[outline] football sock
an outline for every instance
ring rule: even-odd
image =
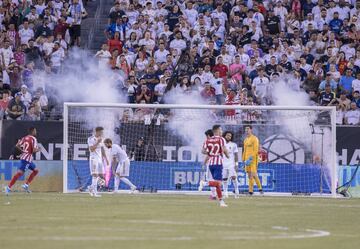
[[[97,185],[98,177],[96,176],[92,176],[92,182],[91,186],[94,192],[97,192]]]
[[[259,190],[262,190],[262,186],[260,180],[258,176],[253,177],[255,178],[255,181],[257,186]]]
[[[121,181],[122,181],[131,188],[136,188],[136,186],[132,184],[130,180],[125,177],[121,177]]]
[[[26,182],[26,184],[30,184],[35,177],[39,172],[37,169],[34,169],[30,175]]]
[[[235,193],[237,195],[239,195],[238,180],[236,179],[234,180],[232,180],[234,185]]]
[[[20,177],[24,174],[23,173],[17,172],[13,177],[10,182],[8,186],[10,188],[15,184],[19,177]]]
[[[216,188],[216,192],[219,200],[223,199],[222,198],[221,183],[216,181],[209,181],[209,186],[214,187]]]
[[[224,181],[223,182],[223,189],[225,194],[228,194],[228,180]]]
[[[114,191],[117,191],[119,187],[120,181],[120,177],[119,176],[115,176],[114,181]]]
[[[252,176],[249,180],[249,192],[252,193],[253,193],[254,183],[254,179]]]

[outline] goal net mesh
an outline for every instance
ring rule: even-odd
[[[261,107],[254,109],[244,107],[226,106],[208,109],[176,107],[170,108],[160,105],[148,107],[122,106],[65,106],[67,112],[65,125],[64,140],[69,144],[64,162],[66,183],[64,187],[64,192],[85,191],[91,182],[91,178],[89,169],[87,140],[94,132],[94,128],[98,126],[104,127],[104,138],[108,137],[125,149],[131,161],[129,179],[142,191],[196,191],[200,180],[205,177],[201,167],[205,158],[200,152],[205,139],[204,132],[215,124],[221,125],[223,131],[231,131],[234,135],[234,142],[239,146],[239,166],[238,177],[240,192],[248,190],[248,180],[241,161],[242,148],[245,137],[244,126],[248,124],[252,125],[254,134],[259,138],[261,149],[259,156],[258,174],[265,192],[276,192],[298,194],[331,193],[333,182],[333,154],[334,150],[332,124],[333,112],[329,109],[286,110],[268,109]],[[109,191],[113,190],[113,174],[109,166],[104,162],[106,184],[105,189]],[[124,184],[119,188],[127,189]],[[234,190],[232,184],[228,190]]]

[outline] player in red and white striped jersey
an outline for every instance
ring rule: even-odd
[[[221,184],[222,186],[222,172],[223,168],[222,161],[224,154],[228,159],[229,155],[225,145],[225,141],[222,136],[222,130],[220,125],[214,125],[212,131],[213,129],[214,136],[207,139],[203,148],[203,153],[208,155],[209,169],[214,180],[208,182],[210,187],[215,187],[220,204],[221,207],[225,207],[227,206],[223,200],[222,197]],[[199,190],[203,189],[200,185]]]
[[[36,166],[33,162],[33,154],[39,151],[36,138],[37,132],[36,128],[32,127],[29,129],[29,133],[26,137],[21,138],[16,147],[22,151],[20,158],[20,165],[16,174],[14,175],[9,184],[5,189],[6,194],[9,194],[11,192],[11,188],[16,182],[25,172],[29,168],[32,172],[29,177],[26,181],[22,186],[22,187],[26,192],[30,193],[29,185],[35,177],[39,172]]]

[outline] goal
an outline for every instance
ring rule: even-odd
[[[125,149],[131,159],[129,179],[142,191],[148,192],[196,193],[199,182],[205,174],[202,170],[203,157],[201,150],[205,137],[204,132],[215,124],[221,124],[223,131],[233,131],[234,141],[238,146],[240,159],[245,136],[244,126],[251,123],[255,135],[259,138],[261,146],[261,154],[258,172],[265,193],[274,193],[284,195],[311,195],[336,196],[337,171],[336,156],[336,111],[334,107],[295,106],[254,106],[176,105],[140,104],[64,103],[64,140],[63,165],[63,192],[86,191],[91,181],[88,162],[87,138],[92,135],[94,128],[98,126],[104,127],[104,138],[108,137]],[[240,161],[238,176],[240,192],[248,190],[248,180]],[[105,189],[109,191],[113,190],[113,176],[109,165],[104,164],[106,185]],[[127,188],[121,184],[120,188]],[[228,186],[231,191],[233,186]]]

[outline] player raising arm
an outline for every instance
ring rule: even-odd
[[[224,197],[228,199],[228,188],[229,180],[231,179],[233,183],[235,191],[235,198],[238,198],[239,193],[237,177],[238,165],[238,149],[237,144],[233,142],[233,133],[229,131],[226,131],[223,136],[226,142],[225,145],[229,153],[229,158],[223,158],[223,183]]]
[[[104,142],[105,146],[109,149],[111,149],[112,163],[112,168],[115,176],[114,181],[114,192],[117,192],[120,184],[120,181],[122,181],[130,187],[132,193],[136,191],[136,186],[126,177],[129,177],[130,165],[130,161],[128,156],[124,150],[118,145],[117,144],[113,144],[111,139],[108,138],[104,140]]]
[[[221,187],[222,181],[223,159],[223,153],[229,159],[229,154],[225,146],[225,140],[221,137],[222,133],[221,125],[214,125],[212,131],[213,129],[214,136],[206,140],[205,148],[207,153],[209,157],[209,169],[211,173],[213,180],[208,182],[210,187],[215,187],[220,204],[221,207],[228,207],[225,203],[222,198],[222,194]]]
[[[31,170],[32,172],[26,181],[22,186],[22,187],[26,192],[30,193],[29,185],[35,177],[39,172],[36,166],[33,162],[33,154],[40,150],[37,145],[37,140],[36,138],[37,132],[36,128],[32,127],[29,130],[29,134],[21,139],[16,146],[20,151],[21,149],[20,162],[21,162],[17,172],[10,181],[9,185],[5,187],[5,193],[8,195],[11,191],[12,187],[20,177],[24,174],[27,169]]]
[[[251,125],[246,125],[245,128],[246,138],[244,141],[244,145],[242,159],[245,165],[245,170],[248,175],[249,181],[249,194],[251,195],[253,194],[253,190],[254,182],[255,181],[258,187],[260,193],[263,194],[261,183],[258,176],[257,171],[258,163],[259,141],[257,137],[253,134],[252,127]]]
[[[103,145],[102,141],[103,139],[103,132],[104,128],[102,127],[96,127],[95,130],[95,134],[88,138],[87,142],[89,147],[90,154],[89,161],[90,170],[92,178],[92,182],[89,188],[89,192],[91,196],[97,197],[101,197],[102,196],[97,193],[97,189],[99,178],[104,180],[104,173],[103,160],[104,158],[106,162],[108,165],[108,162]]]

